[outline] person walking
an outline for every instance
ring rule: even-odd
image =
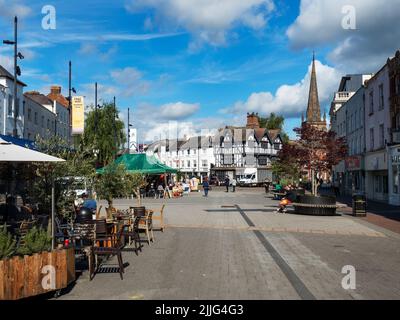
[[[232,180],[232,190],[234,194],[236,192],[236,188],[237,182],[235,178]]]
[[[205,177],[203,182],[204,196],[207,197],[208,197],[208,193],[210,189],[210,185],[208,181],[208,179],[209,178]]]
[[[230,180],[228,176],[226,176],[225,180],[226,192],[228,193],[229,192]]]

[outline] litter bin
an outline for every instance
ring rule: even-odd
[[[366,196],[363,194],[357,193],[359,194],[353,194],[353,199],[352,203],[353,213],[354,216],[365,217],[367,214],[367,207]]]

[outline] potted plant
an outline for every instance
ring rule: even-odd
[[[62,289],[75,280],[75,261],[74,248],[55,250],[51,250],[51,238],[45,230],[34,227],[18,241],[7,231],[5,225],[0,231],[0,300],[15,300],[34,296],[45,293]]]

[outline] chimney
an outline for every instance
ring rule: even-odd
[[[259,120],[258,113],[254,113],[254,112],[250,114],[249,112],[247,115],[247,123],[246,127],[249,129],[255,129],[260,127],[259,122]]]
[[[60,95],[61,93],[61,86],[51,86],[51,94]]]

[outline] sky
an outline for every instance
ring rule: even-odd
[[[111,101],[115,95],[121,119],[127,122],[127,113],[130,108],[130,123],[138,129],[139,142],[148,142],[176,134],[180,136],[200,134],[228,125],[245,125],[247,112],[258,112],[262,117],[274,112],[285,117],[285,131],[294,138],[293,128],[299,126],[302,113],[306,112],[312,54],[315,50],[318,82],[321,108],[328,113],[330,104],[342,76],[347,74],[374,73],[400,48],[400,28],[394,28],[400,20],[400,0],[291,0],[96,0],[42,1],[38,0],[0,0],[0,40],[13,38],[13,15],[19,16],[19,50],[26,58],[20,62],[22,73],[21,80],[28,84],[26,91],[36,90],[47,95],[51,85],[62,85],[64,95],[68,96],[68,60],[72,61],[72,83],[78,95],[84,96],[86,105],[94,104],[94,83],[98,82],[100,103]],[[10,70],[13,66],[11,46],[0,44],[0,64]],[[54,15],[49,16],[48,5],[54,7]]]

